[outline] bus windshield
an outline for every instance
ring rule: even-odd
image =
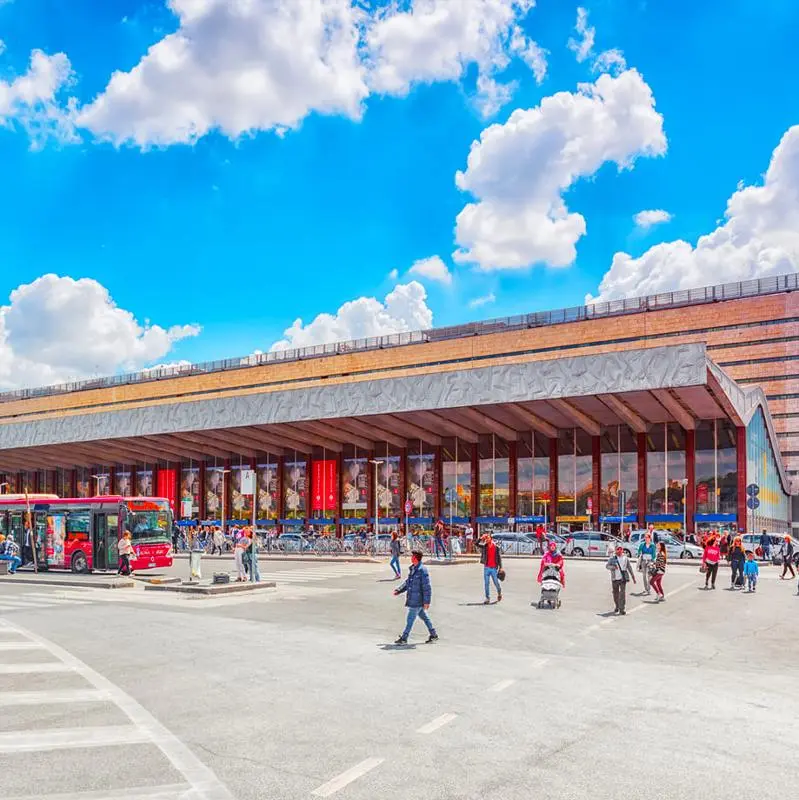
[[[125,521],[125,529],[131,532],[133,543],[167,541],[171,539],[172,516],[168,503],[160,503],[156,501],[132,501],[127,504],[127,511]]]

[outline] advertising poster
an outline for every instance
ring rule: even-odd
[[[47,563],[54,565],[63,564],[65,556],[64,551],[65,536],[66,532],[65,525],[65,516],[60,515],[46,517],[46,545]]]
[[[131,472],[116,472],[116,493],[124,497],[128,497],[132,495],[131,486]]]
[[[252,495],[245,493],[242,481],[242,475],[250,468],[239,466],[233,466],[230,473],[231,479],[231,510],[230,517],[234,519],[242,519],[249,520],[252,515]]]
[[[360,511],[364,514],[345,514],[345,516],[364,516],[367,508],[368,478],[368,462],[366,458],[357,458],[353,459],[344,459],[343,464],[343,495],[342,510],[346,512]]]
[[[305,516],[306,510],[306,462],[286,462],[285,467],[284,485],[285,503],[286,518],[301,518]]]
[[[278,495],[278,485],[277,464],[268,464],[257,466],[258,517],[262,519],[277,519]]]
[[[209,519],[219,519],[222,512],[222,503],[224,482],[223,467],[206,467],[206,514]]]
[[[337,482],[338,478],[337,461],[333,459],[319,460],[312,462],[313,478],[312,482],[313,494],[312,510],[335,514],[337,502]]]
[[[151,470],[141,471],[136,473],[136,490],[137,496],[144,497],[151,497],[154,495],[153,486],[153,474]]]
[[[434,501],[433,493],[434,473],[434,453],[409,456],[409,481],[408,492],[413,508],[411,513],[421,517],[429,517],[433,515]]]
[[[199,468],[184,468],[181,472],[181,481],[180,492],[182,516],[185,518],[191,518],[199,514]],[[186,514],[187,502],[190,510]]]
[[[99,496],[109,495],[111,490],[110,481],[110,473],[101,473],[95,478],[96,482],[96,495]]]
[[[401,513],[402,500],[399,496],[400,460],[398,456],[386,457],[378,467],[378,487],[377,491],[380,514],[387,517],[399,517]]]

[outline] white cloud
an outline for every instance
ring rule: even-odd
[[[637,157],[663,155],[667,146],[662,116],[656,112],[652,91],[637,71],[631,70],[616,76],[601,74],[594,84],[581,85],[576,93],[563,92],[544,98],[537,108],[514,111],[506,123],[490,125],[472,145],[465,171],[456,173],[457,186],[479,200],[466,206],[456,218],[456,262],[473,262],[484,270],[525,267],[538,261],[561,267],[574,262],[576,243],[587,229],[583,216],[568,211],[563,195],[578,179],[591,176],[606,162],[615,162],[620,169],[631,167]]]
[[[232,139],[256,130],[284,130],[295,128],[311,112],[341,114],[356,119],[360,117],[362,101],[366,98],[365,69],[358,52],[363,12],[345,0],[168,0],[168,5],[180,20],[179,29],[157,42],[131,71],[114,73],[105,91],[80,113],[78,124],[116,143],[130,142],[142,147],[191,142],[216,129]]]
[[[166,355],[176,341],[199,333],[199,327],[192,325],[173,326],[167,329],[157,325],[140,324],[130,312],[116,306],[105,287],[91,279],[75,279],[47,274],[12,291],[9,304],[0,308],[0,384],[9,387],[25,387],[137,369]]]
[[[541,85],[546,75],[548,66],[547,59],[548,51],[541,47],[534,41],[528,38],[517,25],[514,29],[511,40],[511,50],[515,53],[529,66],[533,73],[537,84]]]
[[[588,25],[588,11],[582,7],[578,7],[577,12],[577,19],[575,27],[579,37],[569,39],[568,44],[568,48],[574,52],[578,62],[583,62],[592,54],[595,38],[595,28]]]
[[[627,67],[626,60],[621,50],[617,49],[610,49],[599,54],[594,61],[592,66],[593,72],[608,72],[615,74],[625,71]]]
[[[404,284],[399,284],[380,302],[376,298],[361,297],[343,304],[335,314],[321,313],[310,324],[304,325],[301,319],[297,319],[292,326],[284,331],[284,338],[272,345],[271,350],[279,350],[354,339],[387,335],[403,332],[431,328],[434,316],[427,304],[427,296],[424,288],[417,280]]]
[[[509,40],[517,22],[534,4],[534,0],[413,0],[407,10],[399,11],[393,6],[379,16],[366,34],[366,43],[372,68],[370,82],[377,92],[404,96],[414,84],[460,80],[469,64],[476,64],[481,74],[487,77],[507,66]]]
[[[495,293],[491,292],[486,295],[474,298],[468,304],[470,308],[478,308],[483,306],[494,303],[496,299]]]
[[[17,125],[23,128],[30,136],[33,148],[41,147],[47,139],[51,138],[61,142],[68,142],[77,140],[73,124],[75,101],[60,102],[60,94],[73,83],[74,77],[70,62],[65,54],[60,53],[50,56],[40,50],[34,50],[31,54],[29,67],[26,73],[9,81],[0,80],[0,125],[10,126]]]
[[[483,118],[487,119],[493,116],[505,105],[510,101],[517,87],[516,81],[505,84],[500,83],[490,76],[480,73],[477,79],[477,95],[475,99],[475,105]]]
[[[586,302],[601,302],[625,297],[777,275],[799,270],[799,125],[787,131],[774,151],[762,185],[739,187],[728,200],[724,221],[712,232],[699,238],[695,246],[682,240],[655,245],[638,258],[620,252],[615,255],[610,268],[601,281],[597,298],[587,296]]]
[[[674,216],[670,213],[660,208],[655,210],[643,210],[634,215],[634,221],[637,227],[641,228],[646,230],[655,225],[670,222]]]
[[[452,284],[452,276],[446,265],[438,255],[416,261],[409,270],[409,273],[448,285]]]
[[[399,272],[398,269],[394,268],[389,272],[388,276],[389,280],[393,281],[397,280],[399,276]]]

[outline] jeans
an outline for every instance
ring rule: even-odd
[[[743,583],[743,562],[739,561],[731,561],[731,584],[734,588],[738,583],[738,577],[740,574],[741,582],[741,586]]]
[[[447,557],[447,552],[441,537],[435,537],[434,541],[435,551],[435,557],[438,557],[439,549],[444,557]]]
[[[748,590],[753,592],[756,588],[757,580],[757,575],[751,575],[747,577]]]
[[[131,573],[130,560],[130,555],[119,555],[119,561],[118,574],[128,575]]]
[[[10,562],[9,571],[10,574],[14,574],[19,566],[22,564],[22,560],[17,556],[5,555],[0,556],[0,560],[6,561]]]
[[[716,579],[718,571],[718,563],[711,563],[707,562],[706,564],[705,583],[706,588],[710,582],[712,586],[716,587],[715,586]]]
[[[764,551],[763,552],[762,561],[766,562],[770,560],[770,545],[768,545],[760,548]]]
[[[498,596],[502,595],[501,585],[498,578],[498,568],[484,567],[484,584],[485,596],[488,601],[490,598],[490,581],[493,581]]]
[[[405,628],[402,634],[401,638],[407,640],[407,639],[418,616],[426,626],[430,635],[435,636],[437,635],[434,627],[424,607],[407,607],[407,619]]]
[[[251,578],[254,570],[254,582],[260,582],[261,580],[260,570],[257,558],[250,553],[250,559],[249,570]]]
[[[664,595],[662,587],[663,572],[660,572],[650,577],[650,584],[653,589],[657,595],[662,596]]]
[[[615,609],[620,612],[626,612],[626,593],[627,581],[623,580],[612,580],[612,589]]]
[[[648,567],[652,560],[650,556],[641,556],[642,574],[644,591],[649,595],[650,589],[650,577]]]
[[[390,562],[390,566],[397,576],[401,576],[401,570],[399,556],[392,556]]]

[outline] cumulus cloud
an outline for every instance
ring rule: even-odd
[[[588,25],[588,11],[582,7],[578,7],[577,12],[577,19],[575,27],[578,36],[570,38],[568,42],[569,49],[573,51],[578,62],[583,62],[592,54],[595,40],[595,28]]]
[[[655,225],[670,222],[674,216],[670,213],[661,209],[643,210],[634,215],[633,219],[637,227],[646,230]]]
[[[615,74],[622,72],[627,68],[626,60],[621,50],[617,49],[610,49],[599,54],[594,61],[592,66],[593,72],[609,72]]]
[[[179,28],[155,44],[130,72],[115,72],[104,92],[80,112],[78,124],[116,143],[130,142],[142,146],[193,142],[215,128],[233,139],[256,130],[284,130],[295,128],[312,111],[358,118],[366,95],[365,70],[358,53],[363,12],[346,0],[173,0],[167,2],[180,21]]]
[[[502,83],[487,75],[480,73],[477,79],[475,105],[483,118],[487,119],[493,116],[510,101],[517,87],[516,82]]]
[[[29,134],[33,149],[41,147],[48,139],[64,142],[77,141],[74,127],[75,99],[62,101],[62,93],[75,81],[69,58],[63,52],[50,56],[40,50],[34,50],[31,54],[28,70],[23,74],[9,81],[0,80],[0,124],[8,127],[19,126]],[[4,48],[0,42],[0,53]]]
[[[299,318],[284,333],[284,338],[274,343],[270,350],[280,350],[368,337],[374,337],[430,328],[433,321],[433,314],[427,303],[427,295],[424,287],[417,280],[404,284],[400,284],[387,294],[382,302],[372,297],[361,297],[345,303],[334,314],[322,313],[305,326]]]
[[[399,276],[399,272],[398,269],[394,268],[389,272],[388,276],[389,280],[393,281],[397,280]]]
[[[485,295],[477,297],[471,300],[468,304],[470,308],[478,308],[490,304],[494,303],[496,299],[495,293],[491,292]]]
[[[665,291],[692,288],[709,284],[758,278],[799,271],[799,124],[788,130],[774,151],[762,184],[738,188],[728,200],[724,222],[712,232],[699,238],[695,246],[681,239],[656,245],[637,258],[621,252],[615,255],[610,268],[603,278],[596,297],[587,296],[586,302],[603,302],[628,296],[653,294]]]
[[[116,306],[105,287],[91,279],[76,279],[47,274],[12,291],[9,304],[0,308],[0,385],[13,388],[47,384],[90,376],[138,369],[155,360],[163,358],[177,341],[200,333],[197,325],[180,325],[167,328],[147,323],[141,325],[130,312]]]
[[[533,73],[536,81],[540,85],[543,81],[547,73],[548,65],[547,58],[548,52],[534,41],[528,38],[517,25],[514,29],[511,40],[511,50],[516,54],[529,66]]]
[[[567,209],[563,194],[579,179],[593,175],[606,162],[614,162],[619,169],[630,168],[638,157],[663,155],[667,146],[662,117],[656,110],[652,91],[637,71],[631,69],[618,76],[603,74],[592,84],[581,85],[576,93],[563,92],[544,98],[537,108],[515,110],[506,123],[490,125],[471,146],[465,171],[456,173],[456,185],[479,200],[464,207],[456,219],[456,261],[474,263],[484,270],[522,268],[541,261],[552,266],[568,266],[576,257],[575,245],[586,230],[584,217]]]
[[[448,268],[441,258],[437,255],[428,258],[416,261],[409,270],[411,274],[426,278],[447,285],[451,285],[452,281],[452,276]]]

